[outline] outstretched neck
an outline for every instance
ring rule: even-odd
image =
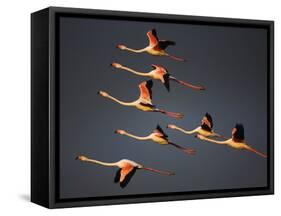
[[[186,134],[190,134],[188,135],[196,133],[198,130],[198,128],[197,128],[193,130],[187,131],[189,130],[185,130],[179,127],[175,126],[175,129],[182,132]]]
[[[131,52],[138,53],[146,52],[147,50],[147,48],[139,49],[134,49],[126,47],[126,48],[123,49]]]
[[[131,102],[124,102],[117,99],[109,95],[106,97],[122,105],[127,106],[133,106],[133,103]]]
[[[109,163],[96,160],[92,159],[87,159],[83,160],[91,163],[94,163],[105,166],[117,166],[117,163]]]
[[[218,144],[229,144],[231,141],[231,139],[229,139],[222,141],[215,140],[205,137],[204,140],[206,140],[206,141]]]
[[[148,136],[143,137],[137,136],[134,135],[126,132],[124,135],[125,135],[132,138],[139,140],[149,140],[150,139],[150,135]]]
[[[121,69],[125,70],[137,75],[142,76],[149,76],[149,73],[139,72],[130,68],[123,66],[122,65]]]

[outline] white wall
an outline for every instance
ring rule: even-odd
[[[56,215],[101,214],[128,215],[159,214],[163,215],[180,214],[197,215],[201,214],[216,215],[226,215],[230,216],[239,214],[246,215],[266,215],[280,210],[280,189],[279,185],[280,177],[279,166],[280,160],[279,135],[280,125],[276,125],[276,154],[276,196],[265,196],[186,201],[159,203],[81,208],[58,210],[47,210],[27,201],[29,197],[30,166],[30,13],[48,6],[58,6],[103,9],[149,12],[195,15],[241,18],[275,20],[275,56],[275,84],[280,83],[279,63],[280,49],[280,25],[281,17],[279,1],[270,0],[264,1],[228,0],[212,0],[206,1],[200,0],[186,1],[174,0],[165,1],[156,0],[142,1],[124,0],[109,0],[95,1],[91,0],[77,1],[58,0],[54,1],[48,0],[39,0],[21,1],[7,0],[1,2],[0,11],[0,50],[1,58],[0,63],[1,67],[0,72],[1,76],[0,83],[0,143],[1,147],[0,164],[1,175],[0,180],[0,215],[22,214],[39,215]],[[281,87],[276,85],[276,123],[280,120],[280,99],[279,94]]]

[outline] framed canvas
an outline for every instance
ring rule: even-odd
[[[31,17],[32,64],[31,69],[32,87],[31,198],[32,202],[51,208],[193,199],[273,194],[274,129],[273,82],[273,41],[273,21],[234,19],[97,10],[52,7],[33,13]]]

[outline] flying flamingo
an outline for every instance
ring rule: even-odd
[[[213,121],[211,115],[208,113],[206,113],[204,117],[203,117],[201,121],[201,125],[198,127],[192,130],[188,131],[181,128],[175,125],[171,124],[170,123],[167,127],[171,129],[174,129],[189,135],[194,134],[198,134],[202,135],[206,137],[217,137],[226,138],[214,132],[213,127]]]
[[[257,154],[262,157],[267,159],[267,155],[262,153],[251,147],[247,144],[245,143],[244,128],[242,124],[236,124],[236,125],[232,130],[232,138],[222,141],[213,140],[199,134],[196,137],[202,140],[205,140],[213,143],[226,145],[235,149],[242,150],[247,150]]]
[[[131,52],[138,53],[146,52],[149,54],[157,56],[167,56],[175,60],[180,61],[185,61],[184,59],[168,54],[165,50],[168,46],[177,44],[173,41],[165,40],[159,40],[155,29],[153,29],[147,32],[147,36],[149,41],[149,45],[146,47],[142,49],[135,49],[129,48],[124,45],[122,45],[120,44],[116,47],[122,50],[126,50]]]
[[[125,70],[130,72],[139,76],[149,77],[156,80],[160,80],[164,85],[169,92],[170,88],[169,81],[171,80],[176,82],[186,87],[188,87],[195,90],[205,90],[205,88],[201,86],[195,86],[189,83],[179,80],[172,76],[168,73],[167,69],[159,65],[152,64],[152,68],[154,69],[149,72],[139,72],[135,70],[122,65],[118,63],[113,63],[110,65],[116,68]]]
[[[168,135],[166,135],[162,129],[158,124],[157,127],[152,133],[147,136],[142,137],[133,135],[123,130],[116,130],[115,133],[117,133],[121,135],[125,135],[132,138],[139,140],[150,140],[159,144],[164,145],[171,145],[179,149],[188,154],[195,154],[195,153],[194,149],[190,148],[185,148],[169,141],[168,139]]]
[[[145,81],[140,84],[139,85],[140,92],[140,96],[136,101],[130,102],[124,102],[117,99],[111,96],[107,93],[103,91],[100,91],[97,93],[103,97],[110,99],[124,106],[129,106],[134,107],[142,111],[149,112],[159,112],[166,115],[174,118],[179,119],[183,118],[183,115],[179,113],[169,112],[162,109],[159,109],[154,106],[156,105],[153,105],[151,100],[152,98],[152,93],[151,89],[153,85],[153,81],[151,80],[147,81]]]
[[[171,172],[162,171],[144,166],[131,160],[125,159],[123,159],[119,161],[111,163],[104,162],[92,159],[87,158],[86,156],[81,155],[76,158],[77,160],[98,164],[104,166],[114,167],[118,167],[119,168],[117,172],[115,177],[114,182],[117,183],[119,182],[121,187],[123,188],[128,184],[132,177],[135,173],[137,169],[141,169],[154,172],[159,174],[168,176],[173,175],[175,174]]]

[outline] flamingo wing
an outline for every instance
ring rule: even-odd
[[[129,182],[135,173],[137,168],[133,166],[126,166],[121,169],[119,183],[120,181],[120,185],[122,188],[126,187]]]
[[[154,64],[151,65],[153,69],[158,69],[163,68],[161,66]]]
[[[147,36],[149,40],[149,46],[153,47],[157,45],[159,40],[158,39],[157,34],[155,29],[153,29],[147,32]]]
[[[169,92],[170,90],[170,81],[169,83],[170,79],[170,75],[167,73],[163,75],[164,81],[164,85]]]
[[[208,113],[207,112],[203,118],[202,117],[201,124],[201,128],[207,131],[210,131],[211,133],[213,126],[213,121],[211,115]]]
[[[177,44],[173,41],[165,40],[161,40],[158,42],[158,46],[161,50],[165,50],[168,46]]]
[[[150,102],[152,98],[152,90],[151,90],[153,85],[153,81],[152,80],[148,80],[148,81],[143,82],[139,85],[140,93],[140,98],[143,100],[148,101]]]
[[[121,169],[118,169],[115,176],[114,181],[116,183],[118,183],[120,179],[121,173]]]
[[[166,134],[165,133],[161,127],[159,126],[161,125],[157,125],[156,129],[152,132],[159,134],[159,136],[164,138],[168,138],[168,135]]]
[[[233,128],[232,133],[232,139],[237,142],[243,142],[245,139],[244,131],[244,127],[243,124],[235,124],[237,125]]]

